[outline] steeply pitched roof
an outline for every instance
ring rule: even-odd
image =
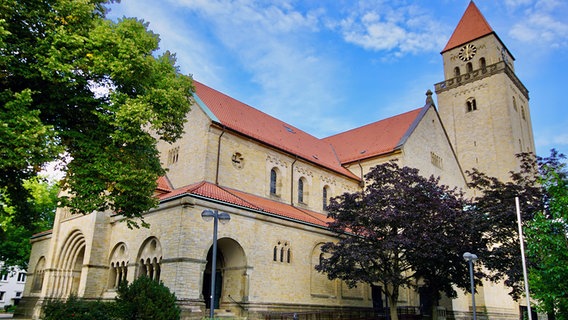
[[[247,136],[282,150],[351,178],[357,179],[359,178],[343,167],[335,155],[333,149],[328,143],[313,136],[297,128],[230,97],[203,84],[194,80],[196,101],[213,120],[226,127]]]
[[[453,33],[445,47],[442,51],[442,53],[457,47],[461,45],[494,32],[493,30],[473,1],[470,2],[466,10]]]
[[[420,119],[429,105],[427,106],[379,121],[357,128],[325,138],[324,141],[328,142],[333,145],[340,161],[344,164],[392,152],[402,145]]]
[[[160,193],[164,193],[172,191],[173,188],[170,181],[169,180],[166,176],[162,176],[158,179],[157,184],[156,191]]]
[[[247,208],[258,212],[277,216],[286,219],[307,223],[318,226],[327,227],[327,222],[331,221],[326,215],[268,199],[257,196],[233,189],[219,186],[204,181],[170,191],[172,192],[159,195],[157,199],[164,201],[184,195],[192,195],[197,196],[211,200],[219,201],[229,205]]]

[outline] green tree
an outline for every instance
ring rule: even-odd
[[[53,224],[57,202],[57,196],[59,189],[57,184],[43,179],[39,176],[23,182],[23,187],[29,192],[28,206],[29,210],[34,210],[30,214],[39,218],[28,227],[14,224],[12,220],[16,215],[16,209],[11,204],[10,199],[4,198],[0,201],[0,205],[5,214],[0,216],[0,259],[4,264],[1,271],[6,271],[11,267],[16,266],[26,270],[31,249],[30,237],[35,233],[47,230],[51,228]]]
[[[464,251],[477,252],[477,246],[482,246],[479,217],[466,211],[469,206],[467,201],[460,192],[439,183],[439,179],[421,177],[417,169],[398,166],[394,161],[375,166],[365,177],[367,183],[364,191],[344,194],[331,200],[328,209],[328,216],[333,219],[328,227],[339,235],[339,241],[324,244],[322,251],[328,254],[315,269],[326,273],[330,279],[342,279],[351,287],[359,283],[380,284],[388,297],[392,319],[397,320],[397,304],[401,287],[416,288],[418,279],[433,301],[431,307],[435,306],[442,292],[451,297],[456,297],[455,286],[467,290],[469,286],[468,269],[462,258]],[[431,313],[432,309],[424,312]]]
[[[127,217],[129,226],[137,226],[135,218],[156,205],[156,199],[152,197],[158,177],[166,173],[159,163],[156,138],[172,143],[182,134],[186,114],[189,110],[193,89],[190,77],[181,75],[175,65],[175,56],[167,52],[157,55],[159,36],[148,30],[148,24],[134,18],[124,18],[114,22],[105,18],[109,0],[3,0],[0,4],[0,189],[2,199],[9,199],[15,210],[11,218],[14,225],[31,229],[34,222],[40,220],[29,207],[30,192],[23,185],[25,181],[37,175],[46,162],[68,159],[64,184],[68,196],[61,199],[62,205],[69,206],[74,213],[89,213],[95,210],[111,210]],[[4,211],[0,211],[0,216],[9,215]]]
[[[537,213],[532,221],[529,221],[525,230],[527,246],[527,255],[532,263],[529,269],[529,280],[532,299],[538,300],[538,305],[541,310],[550,314],[555,314],[556,319],[564,320],[568,319],[568,189],[568,172],[566,168],[565,157],[552,149],[550,157],[539,159],[539,182],[545,191],[545,210]]]

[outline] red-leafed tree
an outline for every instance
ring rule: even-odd
[[[486,244],[482,240],[483,227],[482,218],[475,211],[469,212],[470,204],[461,192],[441,184],[438,178],[421,176],[416,168],[400,167],[395,162],[387,162],[373,168],[365,177],[367,183],[363,191],[344,194],[331,200],[328,211],[333,221],[328,227],[339,236],[338,241],[326,243],[322,249],[327,255],[315,269],[326,273],[330,279],[342,279],[351,287],[363,283],[381,286],[389,301],[391,319],[397,320],[397,304],[400,289],[421,287],[433,300],[432,308],[443,293],[450,297],[456,297],[455,287],[469,289],[469,272],[462,256],[466,252],[477,252],[479,248],[485,248]]]

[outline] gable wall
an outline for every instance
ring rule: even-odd
[[[420,174],[426,177],[434,176],[441,178],[440,182],[445,185],[458,187],[463,190],[467,188],[456,158],[452,151],[450,143],[446,135],[434,108],[430,108],[407,140],[403,147],[403,155],[401,158],[400,165],[416,168],[420,170]]]

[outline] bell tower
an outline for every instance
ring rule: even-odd
[[[435,84],[440,115],[463,170],[470,170],[476,168],[503,181],[509,180],[509,171],[518,169],[519,163],[515,155],[521,152],[535,152],[530,113],[528,91],[515,74],[514,57],[490,26],[472,0],[442,52],[444,71],[444,81]]]

